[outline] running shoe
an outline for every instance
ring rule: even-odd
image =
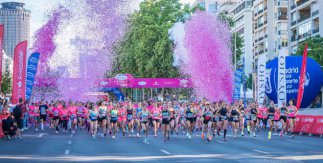
[[[188,138],[189,134],[189,133],[187,133],[186,135]]]
[[[191,135],[189,134],[188,138],[191,139]]]
[[[58,134],[58,131],[54,132],[57,134]]]
[[[243,133],[242,131],[241,136],[244,136],[244,132]]]
[[[253,137],[256,137],[255,131],[253,134]]]
[[[113,136],[111,137],[114,139],[117,137]]]
[[[205,136],[204,133],[202,133],[201,137],[203,140]]]
[[[36,128],[35,131],[38,132],[38,128]]]
[[[141,134],[137,133],[137,137],[140,137],[140,135]]]

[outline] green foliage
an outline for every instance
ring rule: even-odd
[[[168,77],[177,77],[179,73],[177,68],[173,67],[173,50],[174,44],[169,38],[168,30],[177,22],[185,20],[185,15],[195,9],[190,9],[188,5],[184,6],[177,0],[146,0],[140,4],[140,10],[136,12],[130,17],[128,30],[124,39],[114,48],[117,55],[114,65],[115,68],[114,73],[130,73],[137,77],[151,77],[155,78]]]
[[[12,78],[10,72],[7,70],[6,70],[2,78],[1,89],[1,91],[5,94],[9,93],[11,92],[12,84]]]
[[[298,48],[297,53],[293,55],[303,55],[304,47],[305,47],[305,43],[308,42],[308,47],[309,51],[308,52],[308,56],[312,58],[316,61],[322,66],[323,66],[323,38],[319,37],[321,36],[315,36],[317,37],[313,37],[309,38],[299,45]]]

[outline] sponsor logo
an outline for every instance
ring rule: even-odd
[[[147,82],[143,81],[139,81],[141,82],[138,82],[138,85],[142,86],[147,85]]]
[[[100,85],[105,86],[109,84],[110,83],[106,81],[102,81],[101,80]]]
[[[115,80],[116,79],[120,81],[123,81],[128,79],[128,76],[124,74],[119,74],[115,76]]]
[[[34,63],[38,63],[38,58],[34,57],[30,57],[29,60],[29,62]]]

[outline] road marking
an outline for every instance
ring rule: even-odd
[[[69,139],[68,144],[71,145],[72,143],[71,139],[70,141]]]
[[[40,138],[44,136],[45,134],[46,133],[41,133],[37,136]]]
[[[65,155],[69,155],[70,150],[65,150]]]
[[[301,144],[302,142],[291,140],[287,140],[287,141],[295,143]]]
[[[264,154],[271,154],[269,153],[264,151],[258,150],[254,149],[256,150],[253,150],[253,151]]]
[[[226,144],[226,142],[220,141],[215,141],[219,143]]]
[[[151,144],[149,142],[143,141],[145,144]]]
[[[162,149],[163,150],[159,150],[162,152],[168,155],[170,155],[170,153]]]

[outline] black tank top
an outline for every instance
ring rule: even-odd
[[[251,110],[251,114],[257,114],[257,109],[256,108],[252,108]]]
[[[132,114],[132,109],[127,109],[127,114],[131,114],[130,115]]]
[[[233,109],[231,112],[232,117],[233,116],[236,116],[238,113],[236,109]]]
[[[274,114],[275,112],[275,108],[274,107],[270,107],[269,109],[269,113],[270,113]]]
[[[222,107],[220,111],[220,115],[225,116],[226,116],[228,111],[227,110],[227,109]]]

